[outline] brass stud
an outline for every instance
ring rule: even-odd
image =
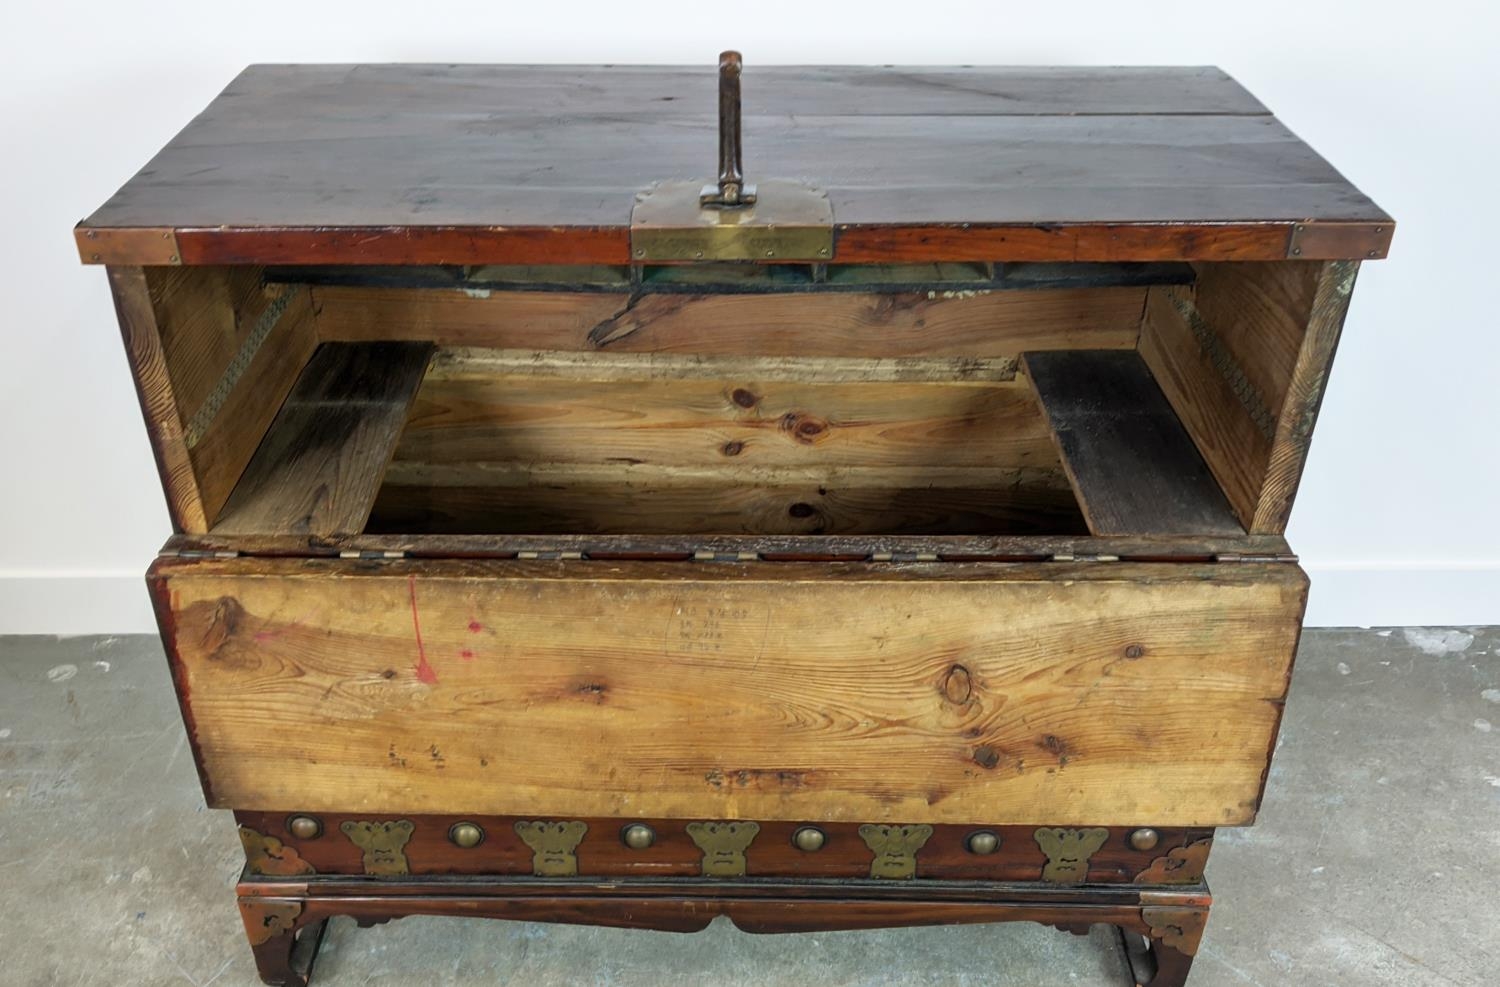
[[[631,849],[640,850],[646,849],[654,845],[656,838],[654,830],[648,825],[641,823],[634,823],[625,827],[621,833],[622,842]]]
[[[1156,830],[1148,828],[1134,830],[1130,835],[1129,844],[1134,850],[1147,851],[1154,849],[1160,842],[1160,835]]]
[[[322,823],[318,818],[308,815],[297,814],[289,817],[286,823],[287,831],[296,838],[303,840],[310,840],[315,839],[322,835],[323,829]]]
[[[804,826],[799,828],[793,833],[792,840],[794,846],[804,852],[814,852],[822,849],[826,842],[826,834],[819,828],[812,826]]]
[[[455,824],[448,830],[448,839],[455,845],[464,849],[471,849],[483,842],[485,835],[481,827],[471,822],[464,821]]]
[[[969,853],[980,855],[987,855],[995,853],[999,849],[1001,842],[1000,838],[994,831],[982,830],[970,834],[965,841],[965,846]]]

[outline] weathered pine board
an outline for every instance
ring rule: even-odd
[[[1200,264],[1195,285],[1150,288],[1139,349],[1245,527],[1255,533],[1280,533],[1285,527],[1359,263],[1291,261],[1271,264]]]
[[[362,531],[433,350],[426,343],[331,344],[320,346],[300,376],[229,499],[214,529],[219,534],[350,534]]]
[[[184,435],[183,422],[166,356],[145,270],[138,267],[109,267],[108,275],[126,354],[132,372],[147,431],[158,468],[173,527],[178,532],[206,533],[207,520],[200,490]]]
[[[208,522],[213,524],[317,344],[310,291],[304,288],[281,286],[266,291],[285,292],[284,307],[258,345],[247,341],[262,325],[261,320],[273,298],[256,292],[253,306],[240,312],[216,303],[205,309],[188,309],[197,317],[211,312],[216,322],[211,326],[201,318],[189,334],[220,333],[236,342],[233,350],[217,346],[212,362],[200,364],[197,373],[221,399],[183,418],[187,441]],[[170,268],[150,268],[147,281],[169,278],[177,272]],[[180,331],[167,322],[159,322],[165,336]],[[209,278],[220,277],[215,272],[195,270],[188,274]],[[201,421],[201,431],[193,431],[194,420]]]
[[[1168,534],[1233,536],[1244,532],[1208,468],[1139,355],[1133,352],[1075,351],[1026,354],[1024,363],[1091,532],[1097,536]]]
[[[565,554],[600,560],[643,558],[687,560],[704,550],[718,559],[760,555],[770,561],[912,561],[919,553],[950,561],[1041,561],[1106,556],[1126,561],[1158,562],[1162,561],[1207,562],[1222,556],[1247,556],[1297,562],[1284,538],[1275,534],[1228,537],[1158,536],[1143,537],[1043,536],[862,536],[850,537],[822,536],[572,535],[568,536],[365,534],[344,537],[175,535],[168,540],[161,554],[237,552],[245,556],[334,558],[343,551],[418,558],[514,558],[518,552]]]
[[[811,359],[615,361],[608,353],[586,362],[549,361],[545,354],[492,360],[485,351],[466,351],[431,374],[415,400],[396,458],[442,465],[481,462],[561,463],[682,466],[791,467],[886,466],[901,475],[939,467],[1056,467],[1057,458],[1033,394],[1024,381],[994,378],[979,361],[823,362]]]
[[[528,533],[839,535],[870,534],[1079,534],[1086,530],[1061,467],[880,467],[760,468],[744,466],[676,467],[643,464],[589,465],[525,462],[434,465],[397,459],[387,472],[368,527],[371,531],[469,534]]]
[[[1304,332],[1281,405],[1276,431],[1256,512],[1249,528],[1253,533],[1284,533],[1303,471],[1313,431],[1359,269],[1359,262],[1337,261],[1321,265]]]
[[[445,561],[238,560],[158,560],[150,577],[210,805],[310,811],[469,812],[494,814],[952,823],[1173,826],[1245,824],[1255,815],[1305,602],[1306,578],[1290,564],[714,565]]]
[[[1252,415],[1245,400],[1248,393],[1252,407],[1260,405],[1253,393],[1236,386],[1232,358],[1221,344],[1213,344],[1212,328],[1203,323],[1189,302],[1167,289],[1149,291],[1138,351],[1206,462],[1241,523],[1248,528],[1253,522],[1272,444],[1269,413],[1262,411]],[[1211,339],[1206,347],[1200,335]]]
[[[442,345],[534,350],[693,353],[708,355],[836,357],[959,356],[978,357],[1013,356],[1025,350],[1079,348],[1132,348],[1137,340],[1146,287],[906,294],[649,295],[632,302],[627,294],[520,292],[313,286],[318,313],[318,331],[323,340],[423,339]]]

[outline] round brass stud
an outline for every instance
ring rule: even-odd
[[[1134,830],[1130,835],[1129,844],[1134,850],[1147,851],[1154,849],[1160,843],[1160,835],[1156,830],[1148,828]]]
[[[987,855],[995,853],[1000,847],[1000,837],[994,831],[982,830],[970,834],[965,841],[965,846],[968,852],[978,855]]]
[[[448,831],[448,839],[455,845],[464,849],[469,849],[477,846],[484,841],[485,835],[481,827],[474,823],[465,821],[454,824]]]
[[[654,845],[656,838],[654,830],[648,825],[641,823],[634,823],[625,827],[621,833],[622,842],[629,848],[639,850],[646,849]]]
[[[315,839],[322,835],[323,829],[321,821],[316,817],[298,814],[288,818],[286,825],[288,832],[295,837],[302,840],[310,840]]]
[[[799,828],[793,833],[792,840],[794,846],[798,849],[805,852],[814,852],[822,849],[826,842],[826,834],[819,828],[812,826],[804,826]]]

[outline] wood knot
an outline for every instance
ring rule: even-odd
[[[780,430],[799,443],[809,445],[814,444],[826,435],[829,427],[827,421],[799,412],[789,412],[780,419]]]
[[[802,519],[814,517],[817,513],[817,509],[812,505],[802,502],[797,502],[789,506],[788,513],[791,517]]]
[[[955,664],[949,670],[944,678],[942,685],[942,691],[946,699],[956,705],[962,705],[968,703],[972,694],[972,678],[968,670],[960,664]]]
[[[999,764],[1000,756],[996,750],[989,746],[981,746],[974,749],[972,758],[975,763],[986,769],[993,769]]]
[[[731,399],[733,403],[742,408],[748,409],[757,405],[760,399],[758,395],[747,389],[743,388],[735,388],[731,394]]]
[[[1127,646],[1124,650],[1124,656],[1128,659],[1139,659],[1145,654],[1145,650],[1142,645],[1133,643]]]
[[[721,448],[722,454],[729,457],[737,456],[743,451],[745,443],[736,439],[725,443]]]

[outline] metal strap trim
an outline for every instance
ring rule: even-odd
[[[1216,332],[1202,317],[1193,302],[1175,291],[1168,290],[1167,295],[1177,313],[1186,322],[1203,351],[1231,389],[1260,432],[1269,440],[1275,440],[1276,421],[1262,396],[1246,376],[1239,362],[1227,348]]]
[[[282,285],[272,289],[274,293],[268,306],[261,314],[249,335],[244,339],[234,357],[202,405],[185,427],[185,442],[190,449],[199,442],[225,404],[227,399],[286,310],[297,290],[296,286]]]

